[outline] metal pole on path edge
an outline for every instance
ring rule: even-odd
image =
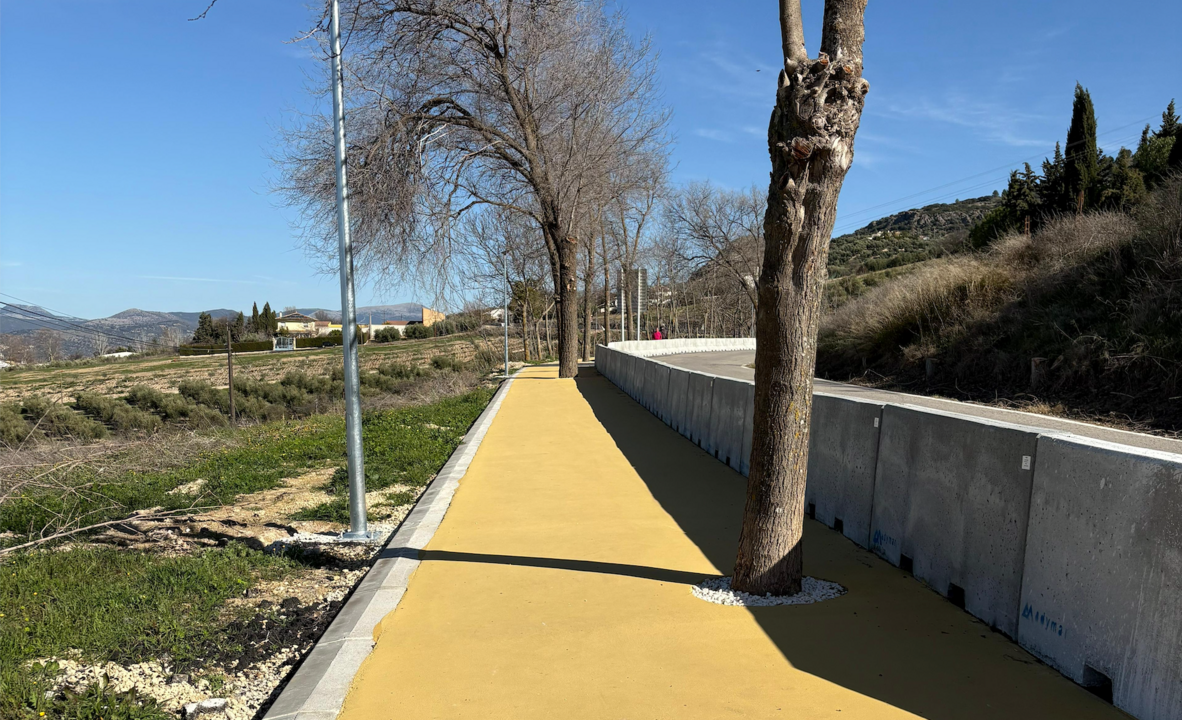
[[[368,539],[367,517],[359,392],[358,345],[347,188],[343,98],[343,75],[340,42],[339,1],[332,0],[330,32],[333,87],[333,101],[337,198],[337,219],[339,242],[342,313],[342,334],[345,394],[346,443],[347,456],[350,524],[349,530],[341,535],[342,539]]]
[[[508,328],[509,318],[509,312],[510,290],[507,257],[507,252],[503,258],[504,264],[505,286],[505,291],[503,315],[504,329],[504,376],[506,380],[509,376],[509,332]]]

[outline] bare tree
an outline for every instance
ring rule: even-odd
[[[756,288],[763,261],[764,245],[763,217],[767,208],[767,194],[753,187],[746,191],[732,191],[716,188],[708,183],[691,183],[674,194],[666,205],[665,212],[672,232],[684,238],[689,260],[698,265],[716,263],[730,275],[755,307],[758,303]]]
[[[320,309],[313,314],[313,318],[318,321],[326,322],[331,320],[331,316],[326,310]]]
[[[55,362],[63,357],[63,347],[61,334],[55,331],[47,329],[39,329],[34,334],[34,339],[33,343],[40,358],[43,358],[45,362]]]
[[[769,125],[768,142],[772,167],[764,229],[766,245],[757,293],[754,429],[747,497],[733,583],[735,588],[757,594],[792,595],[801,589],[803,550],[801,545],[817,334],[829,246],[841,186],[853,158],[853,145],[869,85],[862,75],[865,0],[826,0],[819,54],[810,60],[806,50],[799,0],[779,0],[784,66],[779,76],[776,100]]]
[[[109,352],[110,344],[108,337],[103,332],[96,332],[91,337],[91,345],[94,357],[101,357]]]
[[[577,271],[579,244],[575,226],[587,191],[608,167],[663,145],[666,114],[653,107],[655,65],[647,43],[633,44],[619,15],[606,10],[603,0],[548,0],[524,3],[507,0],[350,0],[343,9],[343,26],[351,29],[347,45],[350,190],[358,266],[380,280],[446,283],[454,256],[456,219],[482,207],[495,206],[532,218],[539,229],[558,303],[560,376],[573,377],[577,368]],[[334,195],[331,137],[325,117],[295,132],[285,165],[289,198],[306,211],[312,245],[329,257],[336,249],[331,233]]]
[[[33,346],[25,336],[13,334],[0,335],[0,351],[5,359],[15,364],[30,364],[36,362],[36,354]]]

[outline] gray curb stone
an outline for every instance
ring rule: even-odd
[[[369,571],[264,716],[264,720],[335,720],[358,670],[375,645],[374,630],[383,618],[395,609],[405,592],[411,576],[420,563],[419,552],[428,544],[442,521],[461,479],[466,472],[513,381],[510,377],[503,384],[434,480],[429,485],[412,510],[380,553]]]

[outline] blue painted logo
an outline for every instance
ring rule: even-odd
[[[1022,613],[1022,618],[1037,623],[1045,631],[1055,636],[1062,637],[1064,633],[1065,627],[1061,622],[1052,619],[1044,613],[1036,610],[1031,604],[1027,603],[1024,607]]]
[[[898,545],[896,539],[884,533],[880,530],[875,530],[872,540],[872,545],[876,548],[884,548],[889,545],[893,547]]]

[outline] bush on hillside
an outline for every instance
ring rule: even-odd
[[[8,405],[0,405],[0,443],[10,449],[26,445],[35,440],[33,428],[22,415],[18,406]]]
[[[436,336],[431,328],[421,324],[414,324],[405,326],[404,335],[405,339],[426,339]]]
[[[926,383],[924,359],[937,359],[934,385],[964,398],[1030,393],[1031,358],[1045,358],[1045,375],[1037,393],[1103,411],[1145,417],[1172,427],[1182,427],[1182,408],[1167,400],[1182,393],[1182,176],[1166,179],[1133,213],[1105,211],[1051,218],[1034,234],[1010,233],[998,238],[984,254],[934,261],[850,301],[824,319],[818,341],[818,372],[831,377],[853,377],[869,369],[898,383]]]
[[[80,441],[88,441],[102,439],[109,435],[105,426],[60,404],[51,402],[41,397],[30,397],[23,400],[23,410],[28,422],[38,430],[56,438]]]
[[[436,370],[456,372],[461,372],[464,368],[464,363],[456,358],[451,356],[438,355],[431,358],[431,364]]]
[[[75,403],[77,408],[121,433],[126,434],[138,431],[152,433],[160,428],[160,419],[155,415],[132,406],[123,400],[94,393],[83,392],[75,395]]]
[[[386,343],[399,341],[403,339],[402,333],[395,327],[385,327],[376,331],[373,338],[374,342],[381,343]]]

